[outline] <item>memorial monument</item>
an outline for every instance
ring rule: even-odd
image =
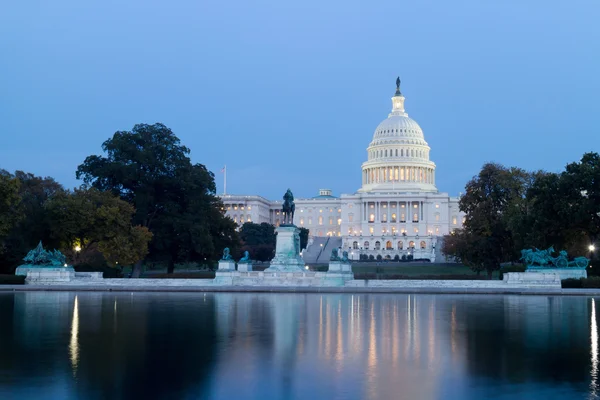
[[[223,253],[222,257],[219,261],[218,266],[218,270],[221,271],[235,271],[235,262],[232,257],[230,253],[230,249],[226,247],[223,251]]]
[[[276,240],[276,248],[275,257],[271,260],[270,265],[265,271],[272,272],[276,271],[291,272],[300,272],[304,270],[304,262],[300,254],[300,229],[293,224],[293,220],[295,208],[294,197],[290,189],[288,189],[283,197],[284,202],[282,208],[283,218],[283,222],[276,230],[277,237]]]
[[[66,262],[66,258],[59,250],[49,251],[44,250],[41,240],[37,247],[29,252],[22,260],[26,263],[16,268],[15,275],[27,276],[26,281],[34,281],[38,282],[49,281],[71,281],[75,276],[75,272],[73,268],[68,266]]]
[[[244,251],[244,255],[238,262],[238,266],[237,270],[241,272],[248,272],[253,270],[252,265],[252,261],[251,259],[248,251]]]
[[[561,280],[571,278],[587,278],[587,274],[586,269],[590,261],[585,257],[576,257],[569,262],[568,253],[564,250],[559,251],[556,257],[552,256],[555,251],[552,246],[545,250],[540,250],[534,247],[533,249],[523,249],[521,252],[521,259],[527,267],[526,272],[533,272],[554,273],[558,274]]]

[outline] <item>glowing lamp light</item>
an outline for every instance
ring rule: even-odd
[[[69,266],[65,263],[64,266],[65,267]]]
[[[594,250],[595,252],[595,246],[593,245],[589,245],[589,251],[593,252]]]
[[[307,264],[305,267],[306,270],[309,270],[309,266]]]
[[[80,252],[81,251],[81,247],[80,246],[76,246],[75,249],[76,252]]]

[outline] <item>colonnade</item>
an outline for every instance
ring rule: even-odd
[[[362,206],[363,206],[362,218],[363,222],[391,223],[418,222],[423,220],[424,204],[422,201],[412,201],[386,201],[364,202]]]
[[[363,184],[367,184],[391,182],[415,182],[420,183],[435,184],[435,171],[433,168],[425,167],[408,167],[391,166],[389,167],[379,167],[365,168],[363,171]]]

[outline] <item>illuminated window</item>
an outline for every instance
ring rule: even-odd
[[[353,222],[353,214],[349,214],[348,217],[348,222]]]
[[[392,243],[391,241],[387,241],[386,244],[386,248],[387,250],[391,250],[393,248]]]
[[[401,208],[405,208],[405,204],[401,204]]]
[[[435,220],[438,221],[440,220],[440,215],[441,214],[437,213],[435,215]]]
[[[369,228],[369,233],[372,234],[374,233],[374,228],[372,227]]]
[[[413,215],[413,222],[418,222],[418,215],[419,214],[415,213]]]
[[[403,243],[402,241],[398,241],[397,245],[397,249],[400,250],[404,249],[403,248]]]
[[[238,208],[238,206],[236,205],[234,205],[234,210],[237,210]]]
[[[421,249],[425,249],[426,247],[426,243],[425,241],[421,241],[420,243],[420,247]]]
[[[329,217],[329,225],[333,225],[333,217]]]
[[[244,208],[246,207],[242,206],[241,205],[240,210],[244,210]]]
[[[375,218],[375,215],[374,214],[370,214],[369,219],[370,222],[374,222]]]
[[[308,219],[308,225],[312,225],[312,219],[310,216]]]
[[[251,206],[247,206],[247,210],[251,210],[253,208]]]
[[[318,211],[321,213],[324,211],[321,209]]]
[[[251,220],[251,216],[248,214],[246,218],[247,222],[253,222]]]
[[[318,220],[318,224],[321,225],[323,225],[323,217],[321,216],[319,216]]]
[[[333,212],[333,208],[330,208],[329,211],[331,214]]]
[[[466,217],[463,217],[462,222],[464,225],[466,221]]]
[[[435,204],[435,208],[439,208],[441,206],[439,204]]]
[[[341,208],[339,208],[338,211],[338,213],[341,213]]]
[[[400,222],[406,222],[405,214],[403,213],[401,213],[400,220]]]
[[[340,218],[338,218],[337,223],[337,225],[341,225],[342,219]]]
[[[387,214],[383,214],[382,217],[382,222],[387,222]]]
[[[414,203],[413,208],[417,209],[419,207],[417,206],[419,205],[415,204]]]
[[[409,244],[409,248],[414,248],[415,244],[414,241],[410,241]]]
[[[370,204],[370,208],[373,209],[374,208],[374,204]]]
[[[453,225],[457,225],[457,218],[458,217],[454,216],[452,218],[452,223]]]
[[[396,218],[397,218],[395,213],[394,212],[391,216],[391,222],[396,222]]]
[[[435,228],[435,233],[438,234],[440,233],[440,228],[438,227]]]
[[[304,225],[304,218],[300,218],[300,225]]]
[[[413,230],[414,232],[414,233],[418,234],[419,233],[419,229],[416,227],[415,226]]]

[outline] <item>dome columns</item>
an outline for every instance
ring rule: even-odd
[[[409,182],[430,184],[435,185],[435,169],[430,167],[414,166],[380,166],[378,167],[367,167],[363,169],[363,185],[368,185],[380,183]]]

